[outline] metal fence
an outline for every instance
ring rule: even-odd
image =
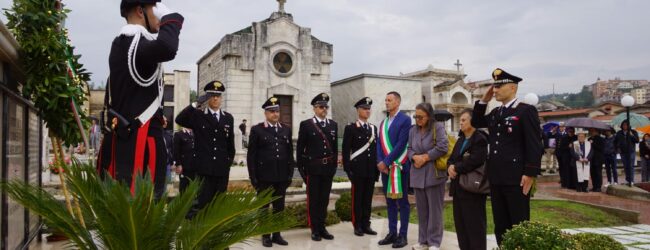
[[[42,186],[41,175],[43,167],[42,159],[43,155],[43,140],[42,121],[35,107],[28,101],[7,88],[4,84],[0,83],[0,121],[0,153],[1,175],[2,181],[22,180],[36,186]],[[0,208],[1,220],[0,234],[1,236],[0,249],[26,249],[31,240],[37,236],[42,224],[41,219],[10,199],[4,192],[1,197],[1,204]]]

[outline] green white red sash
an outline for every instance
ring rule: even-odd
[[[398,199],[402,198],[403,193],[402,186],[402,180],[401,175],[402,165],[405,164],[408,159],[407,155],[407,151],[408,145],[406,145],[400,155],[395,161],[390,164],[389,169],[389,184],[386,193],[388,198],[394,199]],[[389,127],[388,124],[389,118],[387,118],[381,123],[379,137],[380,145],[384,154],[384,155],[388,156],[393,150],[393,145],[390,139],[388,132]]]

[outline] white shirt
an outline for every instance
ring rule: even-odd
[[[390,127],[396,116],[399,114],[400,110],[398,109],[394,116],[391,117],[389,113],[388,127]]]
[[[318,116],[314,116],[314,117],[319,125],[321,122],[325,122],[325,124],[328,124],[329,123],[327,118],[323,119],[320,119]]]
[[[216,114],[216,116],[217,120],[221,120],[220,119],[221,112],[220,109],[215,111],[215,110],[212,109],[208,107],[208,109],[211,115],[214,116],[215,116],[215,112]]]
[[[517,101],[517,98],[514,98],[514,99],[502,106],[502,108],[512,107],[511,106],[512,104]]]

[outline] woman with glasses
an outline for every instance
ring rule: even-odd
[[[414,188],[416,199],[416,203],[419,220],[419,228],[418,243],[412,249],[439,249],[441,244],[443,233],[443,212],[445,189],[445,184],[447,180],[447,172],[435,169],[435,160],[446,154],[448,150],[448,141],[444,123],[434,121],[434,111],[432,105],[428,103],[421,103],[416,106],[415,119],[416,125],[411,128],[409,132],[408,149],[408,157],[413,164],[410,177],[410,187]]]

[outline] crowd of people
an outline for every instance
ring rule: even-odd
[[[619,132],[613,129],[579,128],[568,127],[562,122],[555,126],[551,127],[549,131],[544,133],[543,137],[544,141],[547,171],[553,171],[552,166],[559,165],[560,184],[562,188],[573,189],[579,192],[602,192],[603,187],[619,184],[617,167],[619,158],[623,166],[625,178],[625,185],[634,186],[634,174],[635,164],[639,162],[641,169],[641,182],[649,181],[648,170],[650,159],[650,134],[645,134],[640,138],[639,133],[630,127],[629,123],[626,119],[620,125]],[[603,167],[606,173],[607,183],[603,184]],[[637,146],[640,160],[637,162]],[[591,188],[587,187],[591,181]]]

